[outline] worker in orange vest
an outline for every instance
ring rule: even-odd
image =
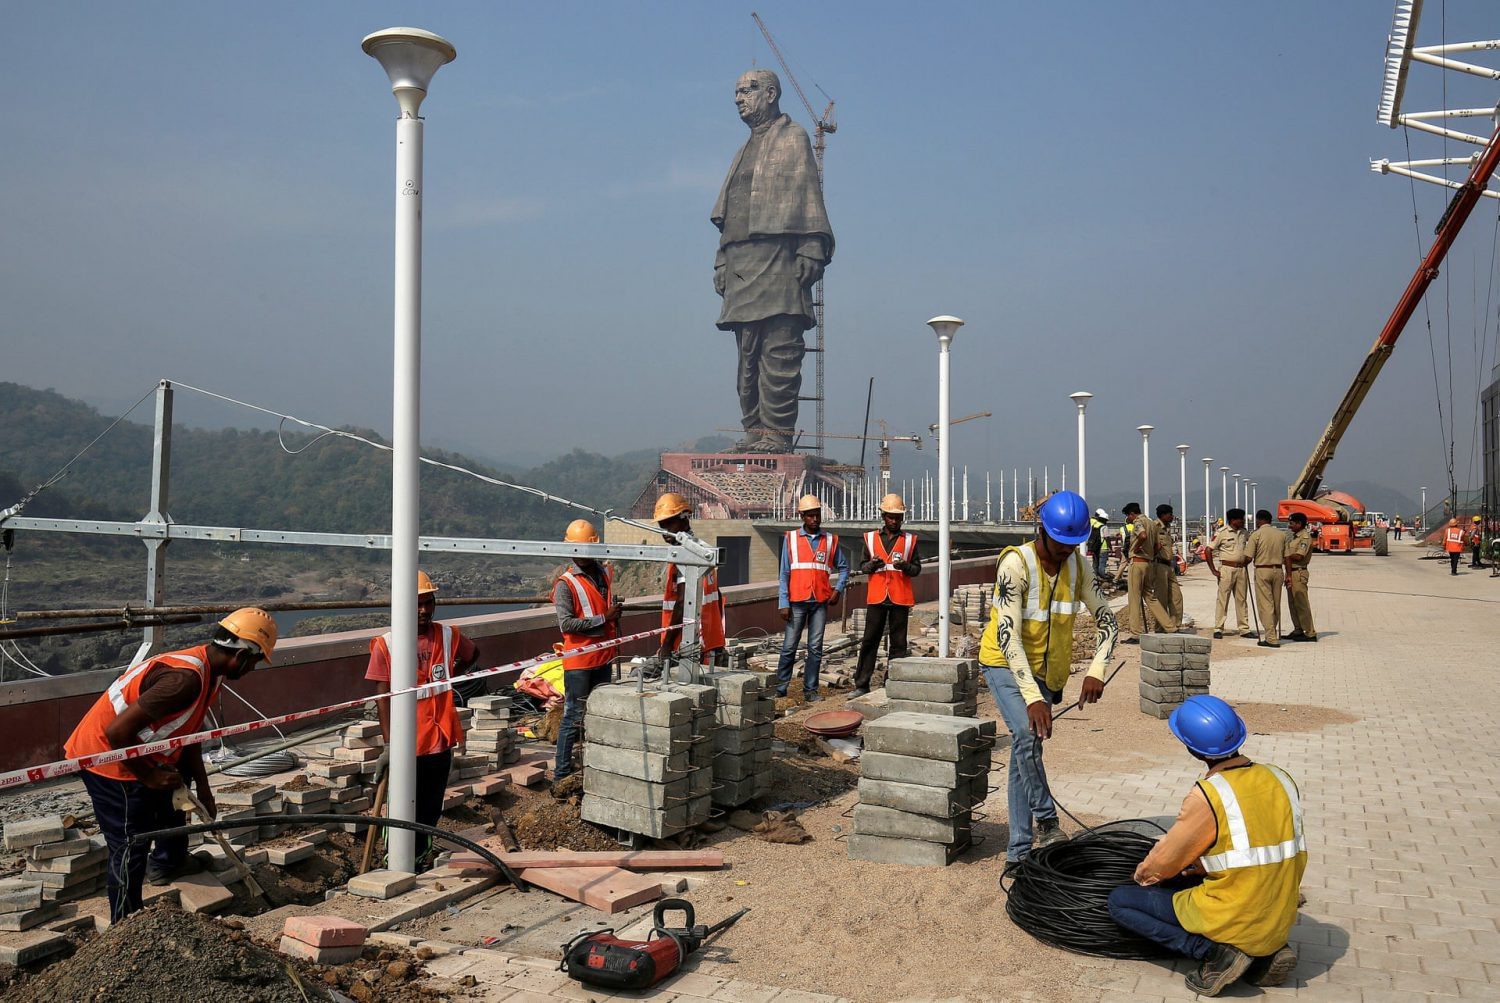
[[[778,663],[778,696],[787,696],[798,644],[805,630],[807,637],[807,656],[803,679],[805,702],[819,701],[818,683],[828,606],[837,603],[847,583],[849,571],[847,558],[839,548],[837,536],[821,530],[821,501],[810,493],[799,500],[798,509],[803,528],[785,533],[780,562],[778,612],[787,625]]]
[[[453,748],[463,741],[464,735],[451,688],[426,694],[417,701],[415,822],[431,826],[438,824],[452,763]],[[417,572],[417,685],[448,681],[471,670],[479,660],[475,644],[454,627],[434,621],[437,587],[425,572]],[[370,656],[364,679],[376,682],[379,695],[391,692],[390,632],[370,639]],[[419,872],[429,869],[434,846],[430,835],[419,833],[416,840],[416,861]],[[390,699],[375,701],[382,736],[388,747],[390,736]]]
[[[727,665],[724,606],[718,583],[717,569],[709,568],[702,577],[702,593],[698,619],[698,631],[702,663],[706,665]],[[664,630],[657,654],[658,661],[663,661],[679,648],[684,610],[679,602],[685,578],[675,565],[667,564],[661,627],[670,629]],[[678,532],[691,534],[690,518],[692,507],[681,494],[668,492],[659,497],[652,516],[664,531],[663,540],[669,544],[676,544]]]
[[[208,644],[150,657],[127,668],[95,702],[65,743],[65,755],[73,759],[198,732],[223,680],[238,680],[262,661],[270,661],[278,636],[276,624],[264,610],[246,606],[221,619]],[[86,767],[80,773],[108,848],[107,889],[112,923],[141,908],[143,883],[165,884],[180,876],[202,870],[202,861],[188,854],[187,836],[156,841],[154,848],[131,845],[135,834],[184,825],[184,814],[173,807],[172,791],[191,780],[202,804],[212,816],[217,810],[197,743],[168,752]]]
[[[921,573],[921,565],[916,534],[902,532],[905,510],[904,501],[898,494],[890,493],[881,498],[882,528],[865,533],[861,570],[868,574],[866,618],[855,675],[853,697],[869,693],[882,634],[888,634],[888,659],[893,660],[907,656],[909,612],[915,601],[911,579]]]
[[[1483,518],[1479,515],[1474,515],[1472,519],[1472,525],[1470,529],[1468,540],[1471,550],[1471,568],[1484,568],[1482,561],[1483,535]]]
[[[1464,531],[1458,524],[1457,518],[1451,518],[1444,530],[1444,549],[1450,559],[1450,572],[1453,576],[1458,574],[1458,567],[1464,547]]]
[[[597,686],[611,682],[611,663],[616,651],[613,647],[572,655],[571,651],[617,637],[622,605],[614,598],[611,569],[591,557],[574,557],[574,568],[563,573],[555,584],[552,597],[561,632],[564,675],[564,711],[557,738],[554,783],[575,772],[574,749],[583,724],[588,695]],[[577,519],[566,528],[565,541],[573,543],[593,544],[600,542],[597,532],[589,520]]]

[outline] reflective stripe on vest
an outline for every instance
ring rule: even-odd
[[[702,577],[703,599],[699,609],[699,620],[698,631],[701,649],[706,659],[709,653],[725,646],[725,620],[721,594],[718,589],[716,569],[706,569]],[[675,565],[668,565],[666,585],[662,607],[661,627],[672,628],[672,616],[678,604],[677,570]],[[673,643],[672,650],[676,651],[680,645],[681,638],[680,634]]]
[[[832,596],[831,579],[834,573],[834,563],[838,545],[838,537],[830,533],[819,533],[822,548],[827,547],[820,562],[810,539],[800,530],[787,531],[785,538],[789,568],[788,592],[790,601],[808,601],[827,602]]]
[[[1222,774],[1216,774],[1206,779],[1220,797],[1230,836],[1231,848],[1223,852],[1199,858],[1205,870],[1219,872],[1240,868],[1280,863],[1289,859],[1306,850],[1300,801],[1295,786],[1287,775],[1277,767],[1266,765],[1284,789],[1291,806],[1294,837],[1278,844],[1263,846],[1251,846],[1244,814],[1234,791]]]
[[[418,685],[425,685],[430,682],[448,682],[449,684],[435,689],[420,697],[419,700],[430,700],[449,692],[451,687],[455,631],[450,625],[438,623],[440,630],[442,659],[437,662],[430,661],[431,647],[429,651],[429,664],[425,666],[418,662]],[[387,660],[389,661],[391,631],[381,636],[381,641],[385,645]],[[427,679],[421,678],[425,671]]]
[[[580,618],[602,616],[612,600],[612,569],[604,564],[605,588],[601,596],[592,581],[575,571],[566,571],[560,579],[568,585],[573,596],[575,610]],[[565,670],[586,669],[608,665],[616,653],[615,649],[609,648],[570,657],[568,651],[605,640],[610,640],[618,636],[617,625],[606,621],[601,634],[591,635],[563,633],[563,664]]]
[[[1059,600],[1055,598],[1056,590],[1054,586],[1053,598],[1044,606],[1041,599],[1041,585],[1045,576],[1039,566],[1034,547],[1024,546],[1018,549],[1026,564],[1029,581],[1029,585],[1022,612],[1022,619],[1039,622],[1048,622],[1052,615],[1075,616],[1085,610],[1085,603],[1075,600]],[[1067,561],[1074,565],[1069,594],[1075,591],[1080,574],[1081,561],[1075,549]]]
[[[913,533],[902,533],[896,538],[893,549],[888,553],[884,550],[884,540],[880,531],[876,530],[865,533],[865,545],[872,558],[882,562],[882,568],[870,574],[867,589],[867,605],[877,605],[889,600],[896,605],[911,606],[915,603],[910,577],[896,565],[908,560],[915,554],[917,539]]]
[[[206,667],[202,660],[187,654],[173,654],[150,658],[131,667],[111,684],[106,692],[117,717],[129,707],[125,694],[128,686],[158,664],[169,665],[176,668],[190,667],[197,671],[203,686],[207,688]],[[193,716],[197,701],[176,717],[163,722],[157,728],[143,727],[137,734],[141,742],[150,742],[160,738],[170,738]],[[188,664],[186,665],[172,665],[168,658]]]
[[[999,566],[1012,551],[1019,553],[1026,570],[1028,582],[1020,603],[1022,621],[1019,625],[1018,638],[1032,674],[1055,692],[1061,692],[1067,683],[1073,647],[1073,618],[1087,606],[1075,598],[1082,586],[1084,563],[1082,556],[1075,549],[1052,580],[1044,603],[1042,590],[1046,577],[1038,565],[1034,542],[1006,549],[997,560],[996,583],[992,591],[990,615],[980,641],[980,662],[987,666],[1007,667],[1010,663],[1000,637],[1001,604],[999,598]]]

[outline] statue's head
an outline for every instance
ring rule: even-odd
[[[757,68],[743,73],[735,86],[735,102],[742,121],[753,128],[780,115],[779,100],[782,90],[777,74],[767,69]]]

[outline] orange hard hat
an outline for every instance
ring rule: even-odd
[[[888,493],[880,500],[880,510],[882,513],[905,514],[906,510],[903,500],[899,494],[893,493]]]
[[[257,647],[264,661],[270,662],[278,637],[278,628],[271,616],[263,610],[255,607],[245,607],[232,612],[219,622],[219,626],[225,629],[232,635]]]
[[[815,510],[821,510],[822,506],[820,501],[817,496],[810,494],[806,494],[800,499],[797,506],[798,513],[803,513]]]
[[[438,592],[438,586],[435,585],[427,573],[419,570],[417,577],[417,595],[433,593]]]
[[[599,537],[593,524],[585,519],[576,519],[568,525],[565,535],[565,541],[573,543],[599,543]]]
[[[691,513],[692,507],[682,495],[672,492],[668,492],[661,495],[656,502],[653,513],[653,519],[658,522],[669,520],[679,515]]]

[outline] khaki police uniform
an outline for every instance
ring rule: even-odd
[[[1160,628],[1163,632],[1174,633],[1180,628],[1183,614],[1182,597],[1175,570],[1175,529],[1158,519],[1154,520],[1157,528],[1158,549],[1154,566],[1157,595],[1170,620],[1160,622]]]
[[[1308,567],[1314,548],[1310,529],[1305,527],[1301,531],[1293,534],[1287,544],[1286,562],[1290,570],[1286,583],[1292,624],[1295,631],[1304,634],[1310,639],[1315,639],[1317,635],[1311,611],[1308,588],[1309,572]]]
[[[1255,598],[1263,641],[1273,645],[1280,644],[1280,613],[1287,539],[1287,533],[1268,523],[1258,528],[1249,538],[1246,550],[1247,556],[1254,569]]]
[[[1249,630],[1247,605],[1248,557],[1246,551],[1249,534],[1248,530],[1223,527],[1216,532],[1210,544],[1210,551],[1219,573],[1214,630],[1223,632],[1231,596],[1235,601],[1238,623],[1238,632],[1243,634]]]
[[[1130,537],[1131,544],[1127,557],[1129,570],[1126,630],[1136,635],[1157,631],[1158,625],[1171,624],[1171,617],[1161,602],[1166,590],[1157,591],[1156,560],[1159,549],[1158,531],[1161,524],[1142,515],[1135,520]]]

